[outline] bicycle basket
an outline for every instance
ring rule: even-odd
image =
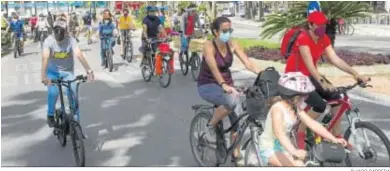
[[[346,153],[344,148],[342,145],[338,144],[331,143],[331,142],[324,141],[319,144],[314,145],[313,149],[312,147],[313,153],[313,155],[315,159],[321,162],[341,163],[345,159],[346,155]]]
[[[160,53],[167,54],[171,52],[171,51],[170,47],[168,43],[163,43],[159,44],[158,48],[160,52]]]
[[[258,120],[262,120],[266,119],[268,112],[269,109],[268,104],[268,100],[266,96],[265,97],[259,86],[254,86],[250,88],[249,88],[246,94],[246,108],[248,113],[253,119]]]

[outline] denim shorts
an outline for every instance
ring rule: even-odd
[[[201,98],[206,101],[212,104],[217,105],[222,105],[227,109],[231,111],[235,111],[234,110],[237,105],[239,101],[239,97],[236,97],[232,95],[225,93],[222,88],[218,85],[214,83],[209,83],[211,84],[206,84],[198,86],[198,93]]]

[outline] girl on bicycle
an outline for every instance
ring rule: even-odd
[[[359,73],[337,56],[331,44],[329,37],[325,34],[328,21],[325,15],[321,12],[316,11],[308,15],[307,22],[307,27],[302,31],[300,33],[294,43],[290,56],[288,57],[285,71],[286,73],[298,71],[309,77],[315,87],[315,91],[310,94],[306,102],[313,110],[308,113],[314,120],[321,114],[327,114],[330,110],[334,115],[339,109],[339,105],[332,108],[332,111],[326,101],[330,101],[339,99],[341,95],[334,91],[335,89],[329,81],[318,72],[317,63],[325,51],[326,55],[324,56],[328,62],[334,65],[341,70],[346,72],[354,76],[355,80],[365,83],[370,79],[358,74]],[[305,124],[300,124],[299,131],[297,137],[297,144],[300,149],[305,149],[305,132],[306,128]],[[335,127],[333,131],[334,135],[341,137],[340,132],[340,119],[336,123]]]
[[[253,63],[249,59],[237,42],[231,40],[231,34],[233,31],[231,21],[225,17],[217,17],[213,23],[211,28],[214,38],[212,41],[206,41],[203,50],[203,57],[198,78],[198,92],[201,98],[213,104],[218,106],[215,111],[213,117],[207,125],[206,134],[206,138],[211,142],[216,142],[215,132],[215,128],[220,120],[227,116],[229,116],[229,118],[232,123],[236,120],[235,115],[229,115],[233,112],[239,101],[238,93],[234,86],[232,76],[230,69],[233,63],[233,54],[236,54],[241,61],[246,67],[249,70],[256,74],[258,74],[261,70]],[[234,153],[235,158],[240,157],[239,152],[239,148],[238,146]],[[232,138],[234,140],[237,134],[233,133]]]
[[[322,125],[311,118],[304,112],[302,105],[309,94],[315,90],[315,88],[308,77],[299,72],[290,72],[281,76],[278,82],[278,87],[281,100],[273,104],[268,113],[265,123],[265,127],[264,131],[261,135],[259,144],[261,160],[264,166],[270,165],[275,166],[304,166],[303,161],[305,159],[307,152],[303,150],[296,149],[290,139],[291,132],[295,123],[299,120],[308,125],[311,130],[334,143],[338,143],[345,146],[347,144],[345,140],[337,138],[328,131]]]

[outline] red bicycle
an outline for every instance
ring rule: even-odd
[[[368,84],[368,86],[357,83],[350,86],[336,88],[336,91],[341,94],[342,98],[338,100],[332,101],[327,101],[328,105],[333,106],[341,105],[339,110],[334,116],[330,113],[326,114],[321,122],[330,132],[333,129],[336,123],[345,113],[348,118],[349,128],[345,131],[344,136],[345,139],[349,144],[354,143],[359,143],[355,145],[349,145],[351,150],[352,151],[347,150],[345,161],[347,167],[356,166],[363,166],[367,167],[371,163],[375,161],[379,160],[379,157],[389,157],[389,159],[384,159],[380,161],[380,166],[390,166],[390,141],[383,132],[383,131],[373,124],[369,122],[365,121],[360,117],[360,113],[358,108],[353,107],[348,95],[347,92],[358,86],[365,88],[366,87],[370,87]],[[311,130],[307,129],[306,134],[306,142],[310,147],[314,144],[318,144],[322,142],[322,137],[311,132]],[[365,160],[369,162],[369,163],[359,165],[352,164],[351,160],[354,153],[357,153],[357,157]],[[384,144],[386,150],[377,150],[373,148],[380,146],[380,142]],[[375,141],[370,135],[375,135],[379,137],[381,141]],[[312,108],[308,106],[305,109],[306,112]],[[323,166],[323,162],[319,162],[318,165]],[[296,139],[296,135],[292,135],[294,139]],[[371,134],[368,133],[370,130]]]

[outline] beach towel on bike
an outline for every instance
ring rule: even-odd
[[[249,114],[255,119],[266,119],[269,109],[269,102],[273,97],[278,96],[278,81],[280,77],[280,75],[273,67],[269,67],[259,74],[256,79],[254,83],[253,87],[250,88],[246,95],[247,99],[247,109]]]

